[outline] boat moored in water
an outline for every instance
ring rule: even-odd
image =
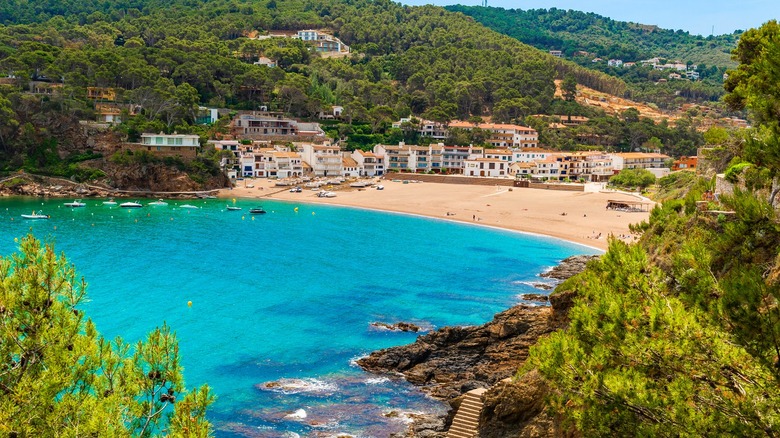
[[[51,217],[48,215],[44,214],[41,212],[32,211],[32,213],[30,214],[22,214],[21,217],[25,219],[48,219]]]
[[[242,210],[242,208],[241,207],[231,206],[226,206],[226,210],[229,211],[235,211]]]
[[[267,212],[261,207],[253,207],[255,208],[251,208],[249,211],[250,214],[264,214]]]
[[[189,209],[198,209],[199,207],[193,205],[187,204],[183,204],[185,205],[181,205],[180,208]]]
[[[156,206],[166,206],[169,204],[162,199],[157,199],[159,200],[151,202],[147,205]]]
[[[136,202],[125,202],[119,205],[122,208],[141,208],[144,206],[140,203]]]
[[[87,203],[81,202],[81,199],[77,199],[71,202],[66,202],[64,205],[67,207],[72,208],[76,208],[85,207]]]
[[[102,203],[103,205],[112,206],[116,206],[117,204],[117,202],[113,199],[115,198],[109,198],[109,200]]]

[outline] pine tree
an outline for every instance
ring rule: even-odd
[[[176,336],[165,323],[133,347],[120,338],[108,340],[99,335],[94,324],[80,308],[86,298],[86,283],[77,277],[75,269],[63,255],[57,256],[52,245],[43,245],[29,234],[20,241],[20,252],[0,260],[0,436],[150,436],[163,433],[181,436],[209,436],[212,428],[205,418],[205,410],[214,399],[205,385],[190,393],[185,390]]]

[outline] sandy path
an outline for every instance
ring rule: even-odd
[[[638,200],[633,195],[611,192],[568,192],[548,190],[515,188],[510,192],[507,187],[498,187],[429,183],[403,183],[383,180],[384,191],[372,188],[339,190],[336,198],[318,198],[312,190],[304,189],[302,193],[289,193],[289,187],[274,187],[274,181],[259,179],[245,181],[256,187],[247,189],[240,181],[238,187],[220,192],[219,196],[225,198],[267,198],[308,203],[319,203],[407,213],[490,226],[550,236],[598,248],[603,250],[607,248],[607,236],[611,234],[618,237],[630,235],[629,224],[641,222],[649,217],[649,212],[624,212],[606,209],[607,200]]]

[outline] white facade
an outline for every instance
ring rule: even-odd
[[[462,121],[454,121],[449,124],[449,128],[457,128],[467,130],[480,129],[488,134],[487,143],[494,147],[501,148],[515,148],[538,147],[538,132],[532,128],[509,124],[477,123],[478,124]]]
[[[373,152],[377,155],[382,155],[386,157],[386,165],[388,170],[392,169],[400,171],[423,172],[442,169],[443,154],[444,146],[439,144],[426,146],[407,145],[402,142],[397,145],[376,145]]]
[[[665,163],[670,157],[664,154],[652,153],[630,152],[632,153],[624,153],[610,154],[613,161],[613,166],[616,171],[627,169],[641,168],[642,169],[655,169],[666,168]]]
[[[341,152],[338,146],[324,145],[317,145],[304,142],[301,146],[301,154],[305,162],[309,164],[315,176],[341,176],[343,168],[342,163],[342,157]]]
[[[510,163],[499,159],[485,158],[478,158],[474,159],[470,159],[465,161],[464,175],[468,176],[489,177],[505,177],[509,175],[509,169]]]
[[[181,134],[149,134],[145,133],[141,135],[141,144],[145,145],[174,147],[178,146],[187,147],[199,147],[199,135]]]
[[[351,158],[356,161],[360,172],[360,176],[374,177],[384,175],[385,171],[385,157],[371,152],[366,152],[358,149],[352,152]]]

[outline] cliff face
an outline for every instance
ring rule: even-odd
[[[216,189],[230,187],[230,180],[222,173],[212,177],[201,184],[193,180],[184,172],[172,167],[159,164],[141,164],[135,163],[127,165],[119,165],[107,162],[100,168],[106,173],[109,184],[113,187],[123,190],[130,190],[164,192],[193,191]]]
[[[543,399],[548,389],[541,376],[534,372],[528,373],[516,382],[501,381],[514,375],[527,359],[529,349],[541,336],[568,325],[568,310],[572,306],[575,292],[558,290],[550,298],[550,307],[542,306],[519,305],[495,315],[493,320],[481,326],[469,327],[447,327],[419,337],[413,344],[380,350],[358,361],[359,365],[368,371],[378,373],[400,373],[410,382],[420,386],[424,391],[437,398],[447,400],[455,409],[459,405],[461,394],[479,387],[490,388],[484,397],[484,405],[480,426],[480,437],[519,437],[568,436],[558,427],[559,422],[544,411]],[[557,268],[543,275],[562,280],[582,271],[592,256],[578,256],[566,260]],[[422,430],[413,426],[406,436],[443,436],[441,431]],[[446,427],[454,413],[454,409],[444,421]]]

